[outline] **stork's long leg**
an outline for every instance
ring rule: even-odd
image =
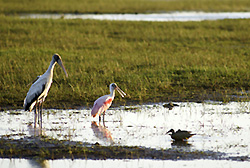
[[[40,102],[38,106],[38,111],[37,115],[38,121],[37,122],[40,126]]]
[[[37,118],[37,103],[36,101],[36,106],[34,110],[34,128],[36,128]]]
[[[41,106],[40,109],[41,107],[40,112],[40,128],[42,128],[42,114],[43,106],[43,102],[41,102]]]

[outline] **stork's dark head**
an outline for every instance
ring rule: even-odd
[[[57,62],[60,60],[62,60],[60,55],[56,53],[55,53],[52,58],[53,59]]]
[[[66,77],[68,77],[67,71],[66,70],[62,62],[61,56],[59,54],[55,53],[52,58],[52,59],[60,65],[65,73]]]

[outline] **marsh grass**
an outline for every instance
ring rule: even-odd
[[[108,85],[112,82],[116,82],[121,89],[129,95],[124,99],[117,95],[114,103],[124,104],[130,101],[138,102],[153,101],[201,101],[205,99],[222,99],[229,102],[230,97],[222,96],[238,90],[248,90],[249,85],[250,65],[249,54],[250,40],[250,20],[229,20],[194,22],[137,22],[78,20],[21,19],[0,15],[0,59],[0,87],[0,101],[1,107],[21,107],[31,82],[39,75],[43,74],[47,69],[54,53],[60,53],[70,78],[65,78],[64,73],[57,64],[54,71],[54,81],[45,103],[45,107],[56,107],[67,108],[82,105],[91,106],[98,97],[109,93]]]
[[[86,0],[82,1],[78,0],[70,0],[72,1],[64,0],[38,0],[34,1],[18,0],[6,1],[0,0],[0,13],[10,14],[17,13],[144,13],[155,12],[178,11],[208,11],[212,12],[221,11],[250,11],[250,4],[249,0],[172,0],[168,1],[160,0],[104,0]]]
[[[150,159],[175,160],[178,158],[178,160],[197,159],[208,159],[206,158],[220,159],[224,155],[223,153],[208,151],[200,151],[196,150],[187,152],[179,149],[166,149],[158,150],[153,148],[149,148],[134,146],[118,146],[114,145],[110,146],[102,146],[98,143],[92,144],[80,142],[75,142],[67,140],[59,140],[51,138],[44,136],[40,137],[30,137],[23,139],[19,140],[7,139],[4,137],[0,138],[0,156],[3,158],[28,158],[44,160],[47,159],[62,159],[69,158],[73,160],[85,158],[86,159],[97,159],[101,160],[112,159]],[[249,158],[245,156],[244,160],[248,160]],[[236,157],[236,159],[240,159],[242,157]]]

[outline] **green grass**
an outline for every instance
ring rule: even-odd
[[[223,94],[236,90],[248,90],[250,83],[250,55],[249,51],[250,43],[250,20],[229,20],[194,22],[134,22],[79,20],[21,19],[0,15],[0,75],[0,107],[20,108],[30,86],[26,86],[38,76],[44,73],[48,67],[53,54],[57,52],[61,55],[69,76],[67,80],[60,66],[56,65],[54,72],[54,81],[44,105],[48,108],[55,107],[66,108],[81,105],[91,106],[98,97],[109,93],[108,85],[113,81],[129,95],[124,99],[117,95],[114,103],[143,102],[176,100],[197,101],[205,99],[217,99],[218,95],[210,95],[211,91],[218,91]],[[224,95],[218,99],[228,99]]]
[[[250,11],[250,0],[104,0],[65,0],[36,0],[32,1],[22,0],[0,0],[0,13],[10,14],[11,13],[49,13],[53,12],[62,13],[141,13],[154,12],[179,11],[188,11],[192,10],[199,11],[208,11],[212,12],[219,11]]]

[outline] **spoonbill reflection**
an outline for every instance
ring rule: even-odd
[[[100,139],[111,143],[111,144],[114,143],[113,140],[111,132],[104,126],[106,125],[102,126],[99,122],[99,126],[94,120],[91,124],[91,127],[96,137]]]

